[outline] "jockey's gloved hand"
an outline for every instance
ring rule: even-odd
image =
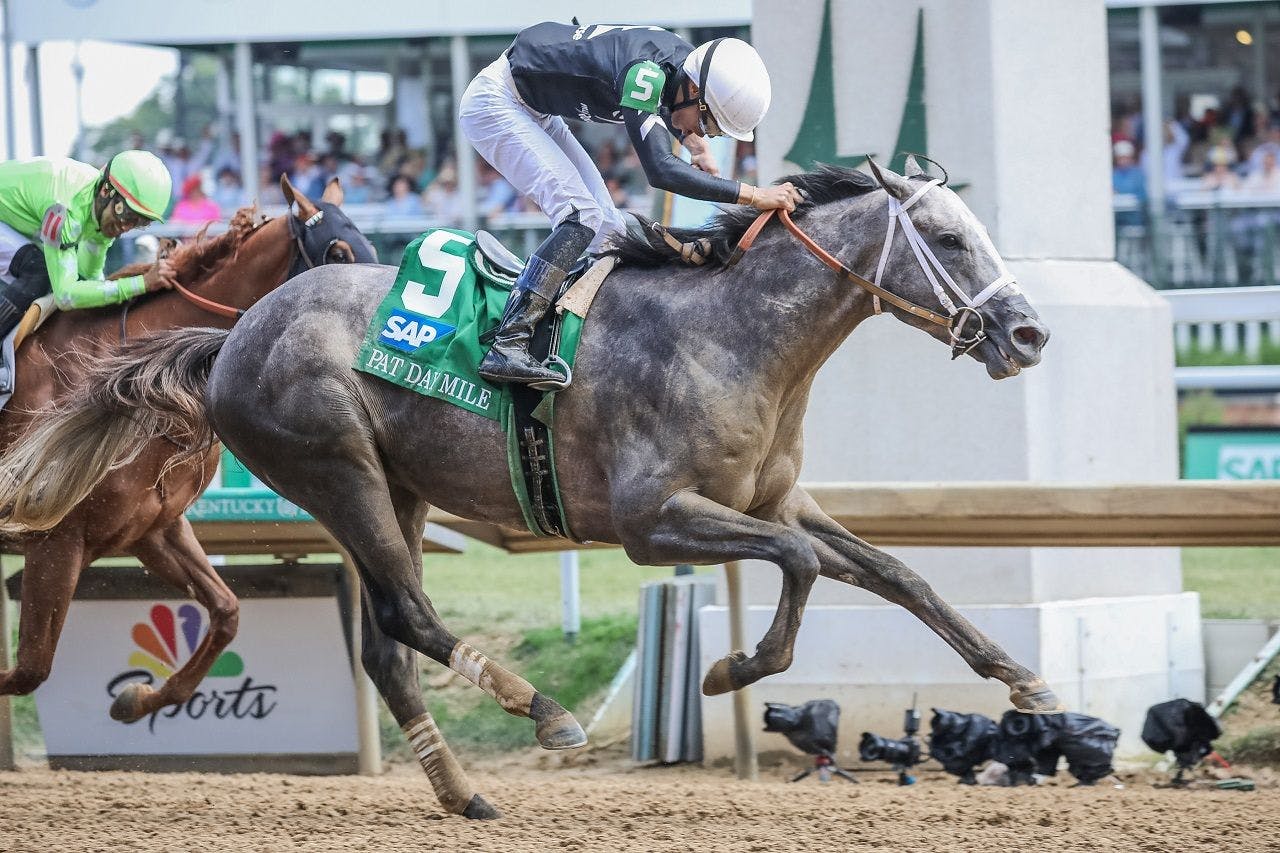
[[[147,292],[153,292],[165,289],[172,289],[177,282],[176,270],[171,261],[166,258],[159,258],[143,277]]]

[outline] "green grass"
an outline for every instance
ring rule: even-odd
[[[1185,590],[1199,592],[1201,599],[1201,613],[1204,618],[1280,618],[1280,547],[1235,547],[1231,548],[1183,548],[1183,585]]]
[[[576,642],[568,643],[558,627],[529,630],[511,654],[510,665],[543,693],[554,698],[577,716],[584,726],[588,721],[588,700],[597,699],[634,647],[637,619],[633,613],[585,619]],[[508,715],[489,696],[466,686],[463,692],[454,692],[437,703],[427,690],[428,701],[447,740],[463,751],[504,751],[535,746],[534,727],[530,720]],[[403,739],[398,737],[389,745],[394,748]]]
[[[1260,351],[1256,358],[1249,358],[1242,352],[1226,352],[1216,348],[1204,348],[1194,344],[1190,349],[1176,353],[1176,363],[1180,366],[1234,366],[1254,364],[1280,364],[1280,344],[1274,343],[1268,338],[1264,338],[1261,343]]]

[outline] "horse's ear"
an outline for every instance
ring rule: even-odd
[[[867,162],[876,181],[892,196],[900,200],[905,200],[910,194],[910,188],[903,185],[900,177],[891,171],[882,169],[877,165],[872,157],[868,156]]]
[[[921,168],[916,158],[913,154],[908,154],[905,161],[904,172],[904,177],[909,179],[918,176],[926,174],[925,170]]]
[[[292,206],[295,198],[295,192],[291,183],[288,179],[287,173],[282,172],[280,178],[280,184],[281,190],[287,205]]]
[[[286,172],[281,174],[281,189],[287,204],[297,204],[299,219],[306,220],[315,215],[317,208],[303,193],[292,185]]]
[[[321,198],[321,202],[326,202],[337,206],[341,206],[344,199],[344,193],[339,180],[335,175],[327,184]]]

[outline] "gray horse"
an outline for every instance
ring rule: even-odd
[[[808,592],[819,575],[864,588],[909,609],[953,647],[980,676],[1001,679],[1018,709],[1040,712],[1061,708],[1050,688],[952,609],[911,569],[830,520],[797,484],[802,454],[801,426],[815,372],[850,333],[879,307],[981,362],[996,380],[1037,363],[1048,336],[975,217],[953,192],[910,163],[905,177],[872,166],[874,175],[829,167],[790,179],[809,199],[795,215],[813,240],[855,270],[874,271],[888,293],[879,301],[832,271],[783,227],[770,223],[740,263],[730,265],[731,250],[756,215],[749,208],[728,210],[699,232],[714,244],[708,266],[687,268],[634,241],[620,248],[624,262],[600,290],[583,331],[572,385],[556,402],[556,459],[569,525],[581,540],[620,543],[634,562],[652,565],[762,559],[782,570],[782,591],[774,620],[752,656],[736,650],[705,674],[704,693],[721,694],[788,668]],[[46,467],[86,471],[90,480],[147,434],[166,434],[194,447],[216,435],[266,483],[313,514],[352,555],[365,586],[364,665],[412,742],[447,809],[480,817],[492,812],[469,787],[422,704],[413,651],[450,667],[492,695],[508,712],[534,719],[538,743],[550,750],[580,746],[586,735],[564,708],[448,631],[423,591],[419,538],[429,504],[459,516],[513,528],[524,526],[507,469],[505,437],[497,423],[352,370],[353,355],[397,271],[389,266],[316,268],[267,296],[231,330],[173,334],[147,340],[100,369],[91,395],[44,433],[47,455],[27,453],[26,470],[0,469],[0,482],[20,484],[0,497],[19,524],[26,504],[72,501]],[[900,226],[885,238],[888,218]]]

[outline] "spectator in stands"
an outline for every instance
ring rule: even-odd
[[[616,172],[610,172],[605,177],[605,185],[608,191],[613,205],[620,210],[628,209],[631,205],[631,200],[628,192],[622,180]]]
[[[221,212],[217,203],[206,196],[203,190],[201,175],[193,174],[184,179],[181,189],[181,197],[175,206],[170,219],[175,222],[203,224],[221,219]]]
[[[261,168],[259,175],[259,194],[257,202],[260,206],[267,207],[284,206],[285,200],[280,185],[280,178],[281,172],[276,172],[270,164],[264,164]]]
[[[292,143],[288,136],[280,131],[275,131],[270,138],[268,144],[268,173],[271,177],[272,182],[278,181],[280,176],[293,170],[295,162],[292,150]]]
[[[227,139],[217,146],[210,165],[217,175],[224,169],[230,169],[239,175],[242,167],[240,148],[240,137],[238,131],[232,131]]]
[[[217,171],[216,182],[212,198],[224,215],[228,217],[247,203],[239,171],[228,166],[224,166]]]
[[[424,209],[421,197],[417,193],[410,178],[403,174],[395,174],[391,180],[388,187],[389,197],[385,203],[387,212],[392,215],[401,216],[418,216],[424,214]]]
[[[1261,169],[1264,159],[1268,153],[1272,155],[1273,159],[1280,158],[1280,122],[1272,121],[1266,125],[1265,133],[1262,140],[1251,152],[1248,162],[1247,174],[1252,175]]]
[[[1181,123],[1175,120],[1166,120],[1163,133],[1162,168],[1166,193],[1171,195],[1184,181],[1183,161],[1190,142],[1190,136]],[[1148,149],[1144,148],[1140,163],[1145,164]]]
[[[423,199],[426,214],[450,223],[459,223],[462,218],[462,203],[458,189],[456,165],[450,160],[446,160],[442,165],[434,180],[425,191]]]
[[[373,188],[369,174],[370,168],[352,160],[340,169],[339,177],[344,191],[344,204],[366,204],[374,201]]]
[[[1117,225],[1140,225],[1144,222],[1147,199],[1147,190],[1144,171],[1136,162],[1134,145],[1130,140],[1121,139],[1113,144],[1113,192],[1118,195],[1132,196],[1136,201],[1138,206],[1136,210],[1126,210],[1118,211],[1115,216]]]
[[[320,195],[314,192],[315,187],[319,186],[323,191],[323,185],[318,159],[313,151],[305,150],[295,156],[294,165],[289,174],[292,185],[313,199]]]
[[[385,175],[393,175],[397,173],[408,153],[407,134],[403,129],[398,128],[393,131],[384,130],[381,136],[381,142],[377,157],[377,166],[380,172]]]
[[[517,200],[517,194],[515,190],[495,168],[481,158],[477,158],[480,189],[479,213],[481,217],[487,218],[507,212]]]
[[[1239,180],[1232,167],[1235,161],[1235,155],[1234,148],[1229,139],[1221,139],[1211,147],[1208,154],[1209,169],[1201,178],[1201,189],[1220,190],[1233,190],[1239,188]]]
[[[1280,170],[1277,166],[1278,158],[1276,150],[1268,148],[1260,152],[1262,154],[1258,168],[1247,175],[1242,185],[1243,190],[1253,193],[1269,195],[1280,197]]]

